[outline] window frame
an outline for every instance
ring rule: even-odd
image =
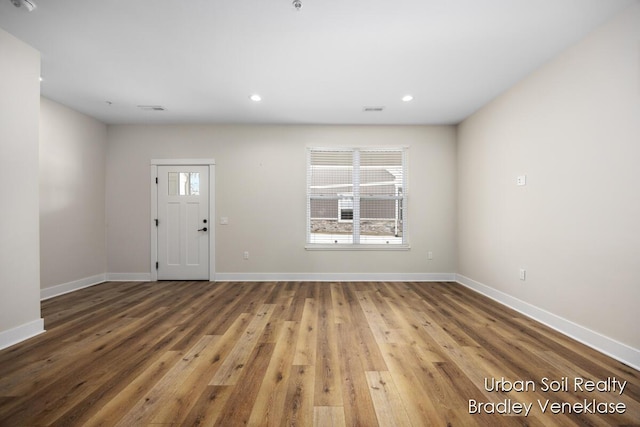
[[[408,146],[382,146],[380,147],[307,147],[306,170],[307,175],[306,184],[306,250],[350,250],[354,251],[367,250],[401,251],[410,249],[409,240],[407,211],[408,205]],[[312,152],[349,152],[353,154],[352,163],[352,179],[353,177],[351,196],[353,208],[353,220],[340,220],[340,208],[338,207],[337,219],[339,223],[353,222],[352,243],[311,243],[311,200],[335,200],[339,201],[344,194],[340,193],[333,197],[312,197]],[[394,196],[383,195],[377,196],[365,196],[360,194],[362,186],[360,182],[360,152],[388,152],[390,151],[400,152],[402,160],[402,177],[400,191]],[[402,243],[361,243],[360,238],[360,227],[361,223],[360,210],[362,202],[368,200],[399,200],[400,204],[395,206],[402,216],[401,225]]]

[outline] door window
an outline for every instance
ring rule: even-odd
[[[168,195],[173,196],[179,196],[200,195],[200,177],[198,172],[168,172]]]

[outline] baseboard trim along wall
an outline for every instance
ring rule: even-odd
[[[44,327],[44,319],[40,318],[14,328],[0,332],[0,350],[4,349],[13,345],[21,342],[45,332]]]
[[[265,281],[269,282],[276,281],[317,281],[330,282],[341,281],[346,282],[377,281],[422,282],[455,281],[455,273],[216,273],[215,280],[219,282],[248,282]]]
[[[123,282],[134,281],[148,282],[151,281],[151,273],[107,273],[106,277],[106,281],[119,281]]]
[[[107,273],[93,276],[50,287],[41,289],[41,300],[44,300],[59,296],[85,288],[103,283],[107,281],[140,281],[147,282],[151,280],[151,273]]]
[[[76,280],[66,283],[42,289],[41,290],[41,300],[45,300],[81,289],[102,283],[106,281],[106,273]]]
[[[219,282],[300,281],[344,282],[365,281],[432,282],[455,281],[468,288],[486,296],[533,319],[554,329],[563,334],[599,351],[640,371],[640,350],[631,347],[542,309],[460,274],[450,273],[216,273],[215,280]],[[151,273],[106,273],[47,288],[41,290],[41,300],[48,299],[108,281],[138,281],[147,282],[151,280]],[[0,332],[0,350],[44,332],[44,320],[40,319],[7,331]]]
[[[495,289],[462,275],[456,274],[456,281],[466,287],[490,298],[567,336],[576,340],[635,369],[640,371],[640,350],[634,348],[607,337],[575,323]]]

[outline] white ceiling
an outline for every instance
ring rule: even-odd
[[[290,0],[81,0],[32,0],[38,7],[32,12],[13,6],[10,0],[0,0],[0,27],[42,52],[42,95],[108,123],[256,123],[363,124],[456,124],[636,0],[302,0],[303,8],[297,13]],[[137,105],[162,105],[167,111],[141,111]],[[363,106],[385,106],[383,112],[363,112]],[[264,101],[257,103],[248,100],[251,93],[259,93]],[[400,101],[404,94],[412,94],[416,99],[407,103]]]

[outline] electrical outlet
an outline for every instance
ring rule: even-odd
[[[249,253],[248,251],[244,251],[243,255],[243,259],[246,260],[250,259],[249,258]]]
[[[526,184],[526,175],[519,175],[521,176],[517,176],[517,178],[516,182],[518,186],[525,186]]]
[[[522,268],[519,271],[519,276],[520,280],[525,281],[526,279],[526,270]]]

